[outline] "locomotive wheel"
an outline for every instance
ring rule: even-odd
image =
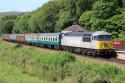
[[[91,52],[88,52],[87,55],[90,56],[92,55]]]

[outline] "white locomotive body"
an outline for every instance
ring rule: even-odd
[[[61,42],[62,48],[62,49],[74,52],[78,52],[83,54],[94,55],[92,56],[97,55],[107,54],[111,54],[113,53],[113,49],[111,35],[110,33],[103,31],[99,31],[95,32],[72,32],[64,33],[62,36]]]

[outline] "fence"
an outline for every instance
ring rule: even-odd
[[[115,49],[118,50],[125,50],[125,41],[115,40],[114,39],[113,44]]]

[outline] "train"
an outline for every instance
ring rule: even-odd
[[[68,51],[81,54],[91,56],[96,56],[109,57],[113,57],[111,56],[115,55],[115,49],[113,48],[112,35],[109,33],[105,31],[97,31],[93,32],[74,32],[58,33],[39,33],[23,34],[3,34],[2,36],[2,40],[8,41],[11,42],[15,42],[24,44],[37,45],[43,47],[48,47],[53,49],[62,50]]]

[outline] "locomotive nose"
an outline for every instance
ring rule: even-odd
[[[113,47],[112,42],[110,41],[101,41],[99,45],[100,49],[112,49]]]

